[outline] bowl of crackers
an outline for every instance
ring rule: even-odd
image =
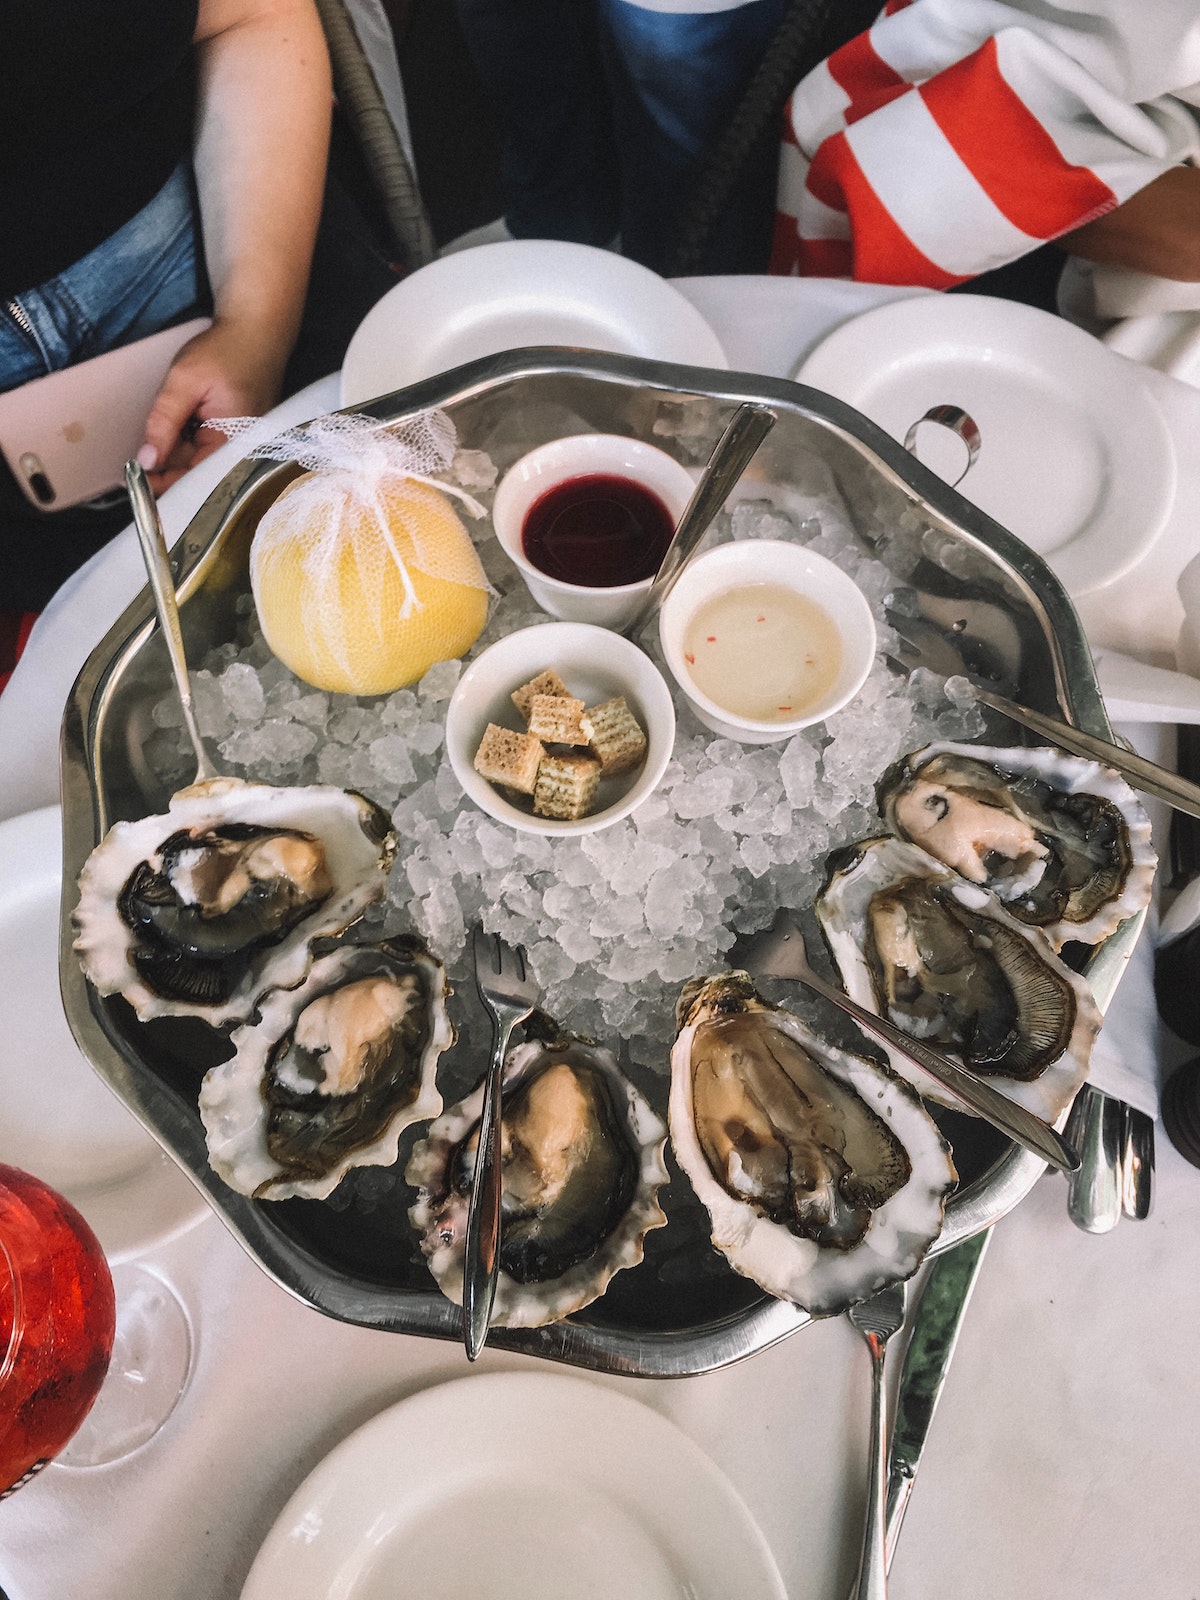
[[[671,693],[661,673],[643,651],[619,634],[589,623],[551,622],[515,631],[485,650],[464,672],[448,705],[445,744],[450,764],[467,794],[488,815],[520,831],[556,835],[578,835],[604,828],[630,815],[658,786],[674,748],[675,719]]]

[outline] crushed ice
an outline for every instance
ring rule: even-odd
[[[792,537],[837,562],[862,587],[876,615],[882,651],[861,694],[840,714],[778,746],[744,746],[706,733],[677,696],[678,734],[674,755],[657,792],[629,819],[583,838],[550,838],[513,832],[479,812],[465,797],[443,754],[443,719],[463,663],[439,662],[417,684],[386,697],[358,698],[315,691],[295,677],[266,649],[248,595],[241,600],[243,640],[216,648],[193,676],[198,723],[230,772],[270,782],[336,784],[361,791],[391,811],[401,843],[386,904],[371,913],[373,932],[418,931],[443,959],[457,988],[471,987],[464,949],[472,922],[526,947],[549,1013],[574,1031],[607,1040],[627,1039],[635,1060],[664,1071],[678,986],[692,975],[719,970],[736,934],[764,926],[778,906],[809,907],[821,884],[829,851],[879,830],[873,785],[889,762],[933,739],[976,739],[985,726],[967,681],[917,672],[907,680],[888,669],[882,656],[893,636],[884,620],[885,603],[906,606],[894,572],[859,547],[837,500],[793,497],[785,509],[768,500],[743,501],[723,520],[726,537]],[[513,629],[544,620],[489,530],[474,529],[484,566],[500,597],[471,657]],[[157,704],[147,758],[166,783],[180,782],[189,766],[179,707],[173,693]],[[482,451],[459,451],[452,470],[466,488],[487,492],[496,471]]]

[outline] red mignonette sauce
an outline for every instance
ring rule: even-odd
[[[639,582],[656,574],[675,529],[670,512],[656,494],[635,481],[609,474],[589,474],[558,483],[532,504],[522,527],[522,546],[527,561],[557,581],[595,588],[609,588]]]

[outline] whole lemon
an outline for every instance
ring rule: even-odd
[[[347,471],[307,473],[291,482],[261,520],[249,555],[252,590],[267,644],[298,677],[321,689],[360,695],[386,693],[417,681],[434,662],[464,655],[482,631],[489,607],[487,582],[470,536],[447,497],[432,487],[395,473],[368,482]]]

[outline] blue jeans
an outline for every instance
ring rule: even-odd
[[[783,17],[786,0],[758,0],[719,12],[659,12],[622,0],[456,0],[471,54],[506,135],[503,162],[507,225],[516,237],[562,238],[603,246],[619,231],[624,254],[662,271],[676,242],[681,204]],[[775,147],[754,162],[714,240],[710,271],[765,270],[774,218]]]
[[[204,293],[197,257],[197,234],[189,168],[182,164],[146,207],[100,245],[57,276],[14,297],[21,316],[0,302],[0,392],[147,336],[179,320],[196,306]]]
[[[598,11],[621,168],[621,232],[623,253],[664,271],[676,241],[680,209],[716,140],[720,137],[783,16],[786,0],[759,0],[718,12],[658,12],[624,0],[598,0]],[[752,158],[710,244],[708,270],[722,272],[764,270],[774,221],[776,145],[773,140],[765,158]]]

